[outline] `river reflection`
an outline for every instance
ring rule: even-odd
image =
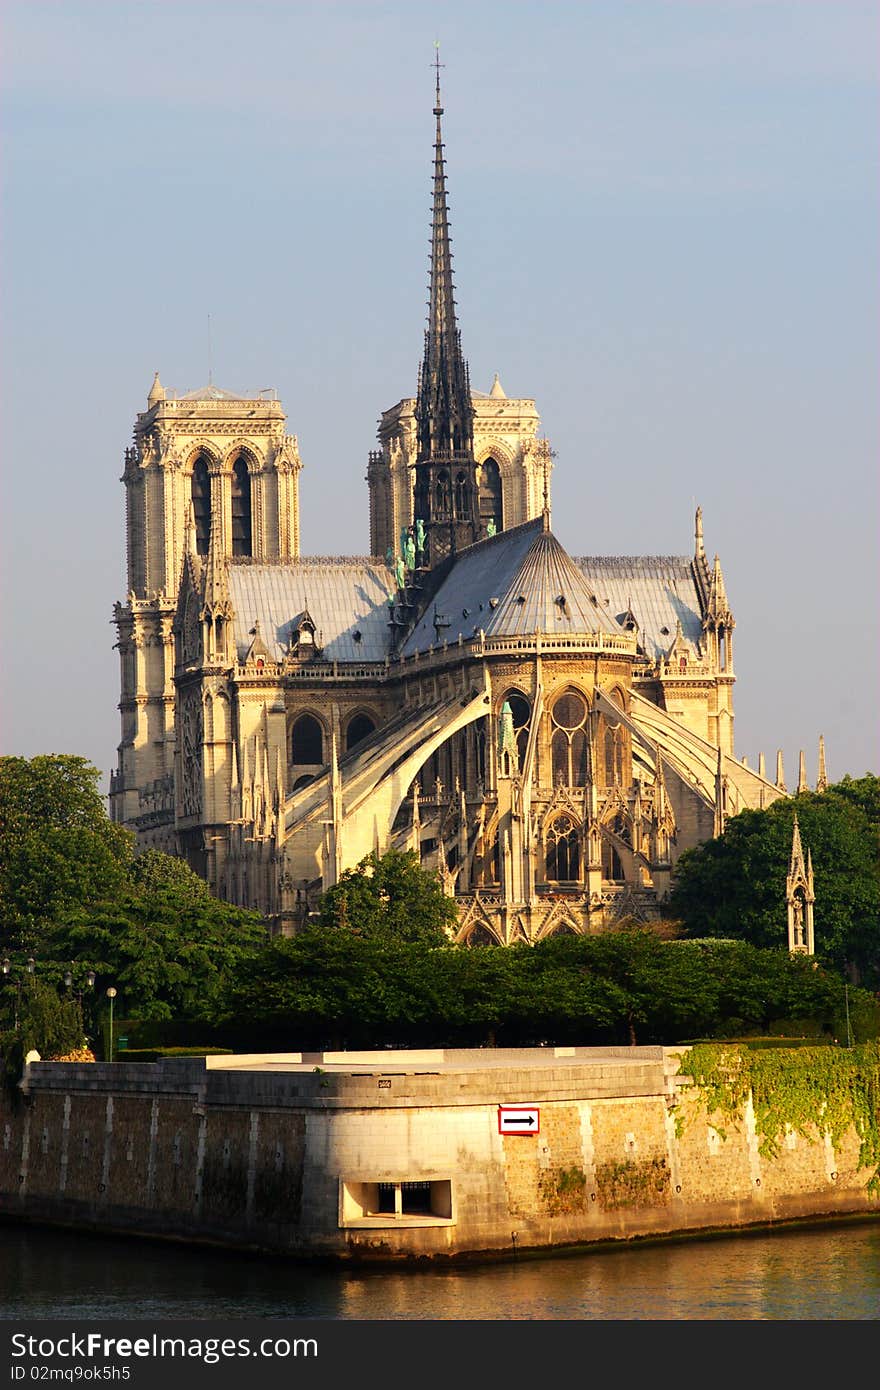
[[[498,1264],[417,1271],[373,1270],[357,1273],[299,1265],[280,1259],[197,1249],[181,1245],[0,1224],[0,1318],[239,1318],[591,1320],[728,1320],[877,1319],[880,1314],[880,1221],[800,1230],[635,1246]]]

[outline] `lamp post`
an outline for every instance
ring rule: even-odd
[[[113,1054],[113,1020],[114,1002],[117,992],[115,987],[111,986],[106,989],[106,994],[110,1001],[110,1021],[109,1044],[109,1059],[112,1063],[114,1059]]]
[[[16,996],[14,1020],[14,1029],[17,1035],[19,1029],[21,994],[24,976],[20,975],[16,983]],[[14,967],[12,961],[6,956],[0,963],[0,972],[6,980]],[[36,961],[32,956],[27,958],[24,970],[28,975],[34,976]]]
[[[85,987],[74,988],[75,982],[75,962],[71,962],[70,968],[63,974],[63,983],[66,989],[69,1000],[76,999],[79,1021],[79,1026],[84,1038],[86,1037],[85,1022],[83,1008],[83,997],[85,990],[91,991],[94,987],[96,979],[96,972],[90,968],[86,971],[85,980]]]

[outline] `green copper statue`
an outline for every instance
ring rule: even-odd
[[[496,535],[497,527],[494,518],[490,518],[487,523],[487,537],[491,538]]]
[[[416,547],[419,554],[424,554],[426,537],[425,534],[425,525],[423,519],[419,518],[415,521],[416,537]]]

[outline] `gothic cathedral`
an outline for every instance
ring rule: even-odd
[[[221,898],[260,910],[276,933],[295,933],[326,889],[373,850],[412,849],[437,872],[458,906],[458,942],[534,942],[554,932],[591,932],[624,915],[646,919],[662,913],[677,855],[722,830],[726,816],[786,794],[779,768],[775,782],[735,758],[733,745],[734,623],[719,559],[708,560],[698,508],[692,556],[606,557],[568,555],[550,528],[552,455],[532,399],[508,398],[497,376],[487,394],[471,389],[454,302],[439,84],[436,97],[429,313],[415,393],[384,412],[368,463],[370,555],[313,558],[300,554],[299,451],[273,392],[247,399],[212,386],[178,396],[165,390],[157,374],[125,457],[128,596],[114,607],[121,666],[121,742],[111,785],[111,815],[136,833],[138,845],[183,856]]]

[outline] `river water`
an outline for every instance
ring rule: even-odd
[[[876,1320],[880,1315],[880,1220],[760,1233],[634,1245],[493,1264],[423,1270],[348,1271],[297,1264],[284,1260],[146,1240],[111,1237],[0,1223],[0,1319],[240,1319],[539,1320]]]

